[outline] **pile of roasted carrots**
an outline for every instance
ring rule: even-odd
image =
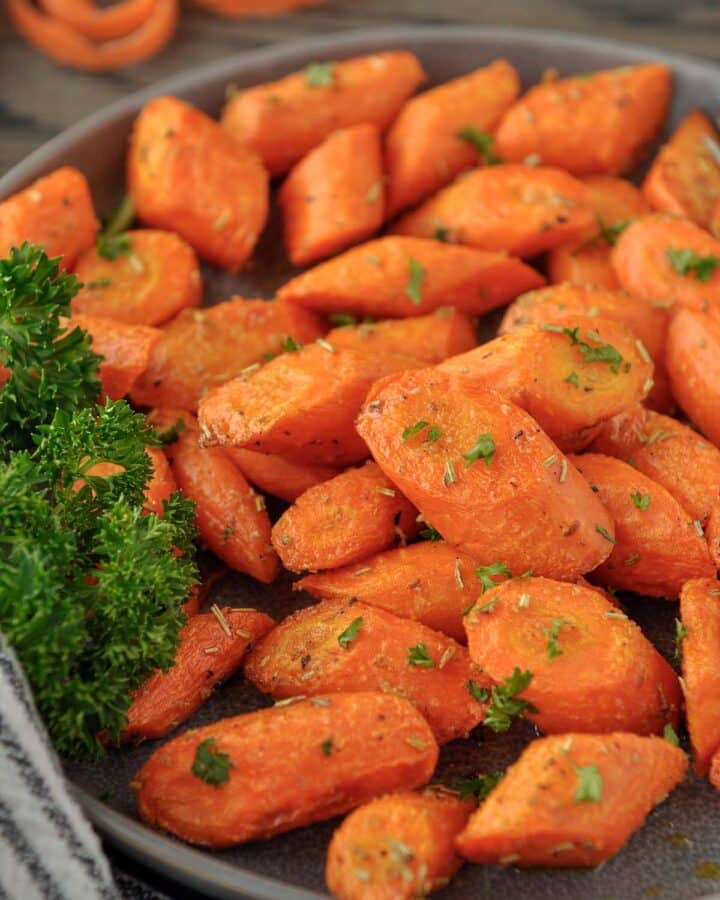
[[[516,865],[593,866],[612,856],[683,777],[688,763],[676,737],[684,713],[696,772],[720,786],[720,242],[720,138],[706,115],[692,111],[660,148],[639,188],[624,178],[647,153],[665,121],[672,83],[666,65],[648,64],[545,81],[522,94],[514,67],[502,60],[411,98],[426,76],[413,53],[393,51],[334,63],[326,62],[230,96],[219,123],[175,97],[154,98],[136,118],[128,155],[128,190],[142,228],[100,233],[86,180],[75,169],[61,168],[0,204],[0,250],[26,240],[43,246],[83,280],[71,319],[91,333],[109,397],[129,396],[161,430],[181,425],[164,455],[156,450],[148,501],[155,509],[177,487],[196,502],[200,541],[232,568],[270,584],[282,569],[304,575],[294,585],[317,601],[276,624],[263,610],[213,607],[202,613],[193,595],[175,667],[153,676],[133,698],[125,739],[162,739],[197,710],[216,684],[237,670],[277,702],[273,707],[187,731],[156,750],[133,781],[141,817],[186,840],[216,848],[261,838],[352,810],[332,839],[327,862],[328,885],[337,898],[418,896],[444,884],[463,861]],[[272,301],[235,297],[204,310],[198,258],[234,272],[249,259],[267,220],[272,177],[284,177],[278,192],[290,260],[314,265],[282,286]],[[478,726],[504,732],[519,715],[544,732],[502,776],[479,775],[469,791],[431,785],[440,743],[465,738]],[[679,602],[677,645],[683,680],[624,610],[615,590]],[[477,346],[477,317],[506,306],[497,336]],[[267,493],[289,504],[273,525],[264,504]]]
[[[17,30],[26,40],[58,63],[80,69],[94,71],[117,69],[144,61],[160,52],[172,40],[181,12],[181,0],[121,0],[109,7],[99,7],[96,0],[7,0],[8,13]],[[319,4],[324,0],[192,0],[195,5],[221,16],[231,18],[279,15],[300,8]]]

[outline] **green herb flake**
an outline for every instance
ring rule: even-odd
[[[104,258],[113,261],[117,260],[120,255],[130,255],[133,250],[132,237],[128,234],[122,233],[114,236],[99,235],[96,241],[96,248],[99,255]]]
[[[605,539],[610,542],[614,544],[616,539],[601,525],[597,524],[595,527],[596,531]]]
[[[443,540],[442,536],[433,526],[426,522],[426,528],[422,529],[419,533],[421,539],[434,542]]]
[[[233,527],[228,524],[224,526],[221,539],[221,543],[224,545],[234,533]]]
[[[490,697],[490,694],[486,688],[482,687],[472,679],[467,682],[467,689],[471,696],[479,703],[484,703],[488,701]]]
[[[287,335],[283,340],[281,344],[281,349],[285,352],[295,352],[301,350],[303,345],[299,343],[291,336]]]
[[[465,460],[466,467],[469,467],[479,459],[483,459],[486,465],[490,467],[496,451],[496,445],[490,433],[482,433],[477,439],[474,445],[467,452],[462,455]]]
[[[513,718],[528,712],[534,713],[538,711],[533,704],[518,697],[531,683],[533,675],[529,670],[523,671],[516,667],[513,672],[502,684],[492,686],[490,697],[490,705],[484,720],[482,724],[497,733],[506,732],[510,727]]]
[[[356,617],[350,624],[338,637],[338,644],[344,649],[348,649],[349,645],[356,639],[359,631],[363,623],[363,617]]]
[[[643,493],[639,491],[630,494],[631,500],[636,508],[643,511],[648,509],[651,501],[651,497],[650,493]]]
[[[435,426],[431,426],[428,431],[423,443],[432,443],[438,441],[442,436],[442,431]]]
[[[666,258],[673,269],[679,274],[686,276],[694,275],[699,282],[706,283],[711,279],[720,264],[720,258],[712,254],[701,256],[689,248],[667,247],[666,252]]]
[[[598,768],[595,764],[583,766],[578,766],[573,763],[572,764],[578,778],[578,782],[573,796],[573,800],[578,803],[583,802],[602,802],[603,780]]]
[[[351,314],[343,312],[335,312],[329,314],[328,319],[330,323],[337,327],[345,327],[357,325],[357,319]]]
[[[573,385],[577,388],[579,388],[579,377],[577,372],[573,371],[564,379],[565,382]]]
[[[334,62],[323,62],[325,63],[312,62],[306,68],[306,83],[310,88],[329,87],[333,85],[335,64]]]
[[[689,633],[687,628],[680,619],[676,618],[674,619],[675,625],[674,650],[673,657],[676,663],[680,664],[682,657],[682,643]]]
[[[408,664],[424,668],[431,668],[435,667],[435,663],[430,656],[424,643],[421,642],[413,647],[408,648]]]
[[[229,781],[229,770],[234,767],[228,754],[214,749],[216,742],[215,738],[208,738],[200,743],[197,747],[191,770],[192,774],[209,785],[217,787]]]
[[[598,232],[597,239],[603,241],[612,248],[616,243],[619,237],[631,223],[632,219],[625,219],[617,220],[610,224],[606,224],[601,216],[597,215],[596,219],[598,227]]]
[[[406,288],[406,293],[410,299],[413,305],[420,305],[422,301],[422,287],[426,273],[424,268],[415,258],[410,257],[408,261],[408,282]]]
[[[539,326],[541,330],[565,335],[570,339],[572,346],[577,346],[582,355],[585,362],[589,363],[597,361],[608,363],[613,374],[618,374],[621,366],[625,360],[617,349],[611,344],[602,342],[602,338],[595,332],[589,332],[585,335],[592,340],[596,341],[598,345],[594,346],[581,339],[579,327],[570,328],[548,324],[543,324]]]
[[[112,283],[112,279],[105,277],[89,282],[86,286],[88,290],[94,290],[103,289],[109,287]]]
[[[320,747],[322,752],[325,757],[330,757],[333,749],[333,738],[329,738],[321,743]]]
[[[418,434],[431,424],[425,420],[418,420],[413,425],[406,427],[403,431],[401,436],[403,442],[406,442]]]
[[[433,235],[434,239],[441,242],[447,243],[451,243],[451,233],[449,228],[440,226],[435,229]]]
[[[494,153],[493,147],[494,139],[492,135],[482,131],[471,125],[465,125],[457,134],[458,138],[470,144],[476,151],[486,165],[494,165],[499,164],[503,161]]]
[[[561,655],[563,655],[563,651],[558,645],[561,629],[565,626],[573,626],[572,622],[568,620],[557,618],[552,619],[552,628],[544,630],[549,639],[547,647],[547,658],[551,661]]]
[[[460,800],[466,800],[474,797],[479,803],[488,796],[504,776],[504,772],[500,771],[495,773],[480,774],[475,777],[457,780],[456,789],[459,795]]]
[[[512,574],[505,562],[498,561],[488,566],[481,566],[476,568],[475,573],[482,586],[482,593],[484,593],[497,585],[497,582],[494,580],[495,576],[505,576],[512,579]]]
[[[675,746],[679,746],[679,740],[677,734],[674,729],[671,723],[667,722],[665,725],[663,731],[663,738],[668,742]]]

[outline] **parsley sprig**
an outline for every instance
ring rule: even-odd
[[[477,776],[458,780],[455,786],[461,800],[466,800],[474,797],[479,803],[488,796],[504,776],[504,771],[493,772],[495,773],[479,774]]]
[[[703,283],[709,282],[720,264],[720,258],[712,254],[702,256],[689,248],[667,247],[666,252],[666,258],[673,269],[679,274],[686,276],[694,275],[697,280]]]
[[[502,684],[494,685],[489,693],[485,688],[477,689],[475,682],[468,682],[468,689],[474,698],[481,702],[490,702],[483,724],[497,733],[509,731],[513,718],[529,712],[534,713],[539,710],[531,703],[518,697],[531,683],[533,676],[530,670],[522,671],[516,666],[512,674]]]
[[[214,749],[216,742],[214,738],[208,738],[200,743],[197,748],[191,769],[192,774],[211,786],[217,787],[229,781],[230,771],[234,766],[227,753]]]

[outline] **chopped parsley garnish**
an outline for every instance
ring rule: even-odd
[[[363,617],[356,617],[350,624],[338,637],[338,644],[344,649],[348,649],[350,643],[355,640],[363,623]]]
[[[682,657],[682,642],[688,634],[688,629],[682,622],[680,619],[675,618],[675,627],[674,650],[673,656],[676,663],[680,664]]]
[[[666,252],[666,257],[672,268],[680,275],[694,275],[699,282],[706,283],[711,279],[716,270],[720,265],[720,258],[712,254],[701,256],[689,248],[667,247]]]
[[[133,249],[132,238],[127,234],[119,234],[114,236],[108,236],[102,235],[98,236],[96,243],[96,247],[98,254],[102,257],[112,261],[116,260],[121,255],[130,255]]]
[[[433,660],[430,656],[424,643],[421,642],[413,647],[408,648],[408,663],[411,665],[426,668],[431,668],[436,666]]]
[[[575,387],[579,387],[579,377],[577,372],[573,371],[563,380],[567,383],[573,384]]]
[[[480,566],[475,569],[475,573],[482,586],[481,594],[496,586],[497,582],[494,581],[494,577],[499,575],[512,578],[512,574],[506,563],[499,561],[487,566]]]
[[[214,749],[215,738],[209,738],[199,743],[191,769],[193,775],[210,785],[216,787],[229,781],[229,770],[234,767],[228,754]]]
[[[663,730],[663,738],[668,742],[675,746],[679,746],[679,740],[677,734],[674,729],[671,723],[666,723]]]
[[[425,420],[418,420],[411,426],[405,428],[402,433],[402,441],[406,442],[426,428],[431,424]]]
[[[431,426],[428,431],[424,442],[434,442],[438,440],[442,437],[442,431],[435,426]]]
[[[467,683],[467,689],[470,694],[477,702],[484,703],[489,699],[490,695],[487,689],[479,685],[473,680],[469,680]]]
[[[303,345],[294,340],[293,336],[287,335],[283,340],[281,344],[281,349],[285,352],[293,352],[297,351],[301,349]]]
[[[187,428],[185,422],[182,418],[178,418],[173,425],[165,429],[155,431],[155,438],[159,445],[165,446],[174,443],[178,440],[180,433],[184,432]]]
[[[636,508],[643,511],[648,509],[651,501],[651,497],[650,493],[643,493],[639,491],[630,494],[631,500]]]
[[[563,626],[571,626],[573,623],[567,620],[556,618],[552,619],[552,628],[544,630],[548,637],[547,654],[548,659],[552,660],[563,654],[563,650],[558,646],[558,642],[561,630]]]
[[[533,675],[531,671],[522,671],[516,666],[514,671],[503,683],[492,687],[490,697],[490,706],[484,719],[483,724],[497,733],[505,732],[509,729],[513,718],[528,712],[538,712],[537,708],[532,703],[516,697],[527,688],[532,680]]]
[[[441,534],[431,525],[428,523],[426,523],[426,528],[422,529],[419,533],[420,538],[424,540],[433,541],[440,541],[443,539]]]
[[[474,445],[467,452],[462,455],[465,460],[466,467],[470,467],[475,462],[479,459],[483,459],[486,465],[490,466],[496,451],[496,445],[490,433],[482,433],[477,439]]]
[[[614,544],[616,539],[601,525],[597,524],[596,527],[596,531],[605,539],[610,542]]]
[[[110,278],[105,277],[101,277],[100,279],[93,281],[89,282],[86,286],[89,290],[96,290],[105,288],[111,286],[112,282]]]
[[[434,239],[441,242],[450,243],[451,241],[451,235],[450,230],[446,227],[441,226],[436,228],[433,235]]]
[[[333,85],[335,62],[329,62],[319,63],[315,62],[309,64],[306,68],[306,81],[309,87],[313,88],[320,87],[328,87]]]
[[[357,324],[357,319],[351,314],[343,312],[334,312],[329,314],[328,319],[330,323],[338,327],[352,326]]]
[[[408,282],[406,288],[406,293],[414,305],[420,305],[422,301],[422,287],[426,273],[424,268],[415,258],[410,257],[408,261]]]
[[[457,134],[458,138],[470,144],[487,165],[494,165],[503,162],[493,151],[493,145],[494,139],[492,135],[482,131],[471,125],[465,125]]]
[[[329,757],[331,755],[333,747],[333,738],[329,738],[324,741],[320,745],[322,753],[325,757]]]
[[[598,361],[608,363],[613,373],[618,374],[624,359],[618,350],[609,343],[602,343],[601,337],[596,333],[587,333],[587,337],[598,342],[598,346],[593,346],[580,338],[580,327],[572,328],[548,324],[540,325],[541,330],[567,335],[570,339],[572,345],[577,346],[586,362],[593,362]]]
[[[601,216],[597,215],[596,219],[598,227],[598,232],[597,239],[602,240],[611,247],[615,245],[618,238],[622,233],[631,223],[632,219],[624,219],[618,220],[610,224],[606,224]]]
[[[485,774],[480,774],[475,777],[463,779],[459,780],[456,785],[460,800],[466,800],[473,797],[479,802],[486,798],[504,776],[504,771]]]
[[[576,802],[598,802],[602,801],[603,780],[598,768],[595,764],[580,766],[576,765],[570,761],[578,777],[577,785],[572,799]]]

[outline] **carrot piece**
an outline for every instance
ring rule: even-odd
[[[614,733],[600,735],[580,734],[558,735],[532,741],[485,802],[481,805],[457,840],[458,851],[472,862],[527,866],[595,866],[616,854],[643,822],[648,814],[684,777],[688,762],[683,751],[662,738]]]
[[[165,672],[158,670],[137,690],[127,714],[127,723],[121,735],[122,741],[162,738],[192,715],[210,696],[213,688],[239,668],[247,650],[274,626],[274,621],[264,613],[249,609],[215,608],[213,612],[194,615],[182,629],[177,654],[171,667]]]
[[[164,323],[185,308],[199,306],[202,295],[202,283],[197,258],[191,247],[178,235],[166,231],[143,229],[126,232],[127,249],[111,259],[104,255],[102,247],[89,249],[77,260],[76,273],[84,285],[72,302],[73,311],[137,325],[158,325]]]
[[[579,181],[560,169],[509,164],[477,169],[465,174],[397,222],[391,231],[396,234],[427,238],[439,237],[486,251],[503,251],[522,257],[529,257],[585,235],[594,223],[593,215],[586,203],[584,187]]]
[[[720,316],[714,317],[706,313],[689,309],[682,309],[674,317],[669,330],[666,360],[673,390],[679,404],[689,417],[716,446],[720,447],[720,418],[717,413],[720,408]]]
[[[333,478],[340,473],[333,467],[308,463],[274,454],[266,454],[235,447],[224,447],[226,454],[238,468],[248,481],[264,493],[272,495],[291,503],[310,488]]]
[[[363,354],[353,350],[334,350],[331,345],[321,346],[314,344],[276,358],[245,378],[238,378],[210,392],[200,403],[199,416],[204,443],[239,446],[264,452],[291,455],[297,460],[336,466],[359,461],[369,456],[367,447],[355,430],[354,419],[372,383],[390,372],[421,366],[419,361],[391,354]]]
[[[265,224],[268,211],[268,176],[255,154],[241,144],[201,111],[173,97],[158,97],[147,103],[134,123],[128,160],[128,178],[130,191],[139,217],[151,225],[177,232],[205,259],[231,271],[239,269],[250,255]]]
[[[708,774],[712,757],[720,748],[720,582],[714,577],[692,579],[685,583],[680,594],[680,612],[682,627],[681,653],[687,723],[693,754],[695,772],[701,776]]]
[[[367,558],[358,564],[306,576],[294,584],[294,589],[306,591],[318,600],[349,600],[354,598],[362,603],[382,608],[400,617],[415,620],[428,627],[444,633],[461,643],[466,643],[463,614],[475,598],[473,591],[476,587],[475,560],[443,541],[424,541],[405,547],[398,547]]]
[[[630,464],[639,471],[663,486],[695,520],[704,526],[708,520],[714,507],[720,500],[720,450],[701,438],[694,430],[674,419],[637,406],[618,415],[604,424],[590,446],[592,452],[616,457]]]
[[[643,182],[642,190],[651,205],[657,210],[678,215],[691,220],[705,228],[709,227],[720,193],[720,167],[717,162],[720,151],[720,137],[709,118],[699,110],[693,110],[682,121],[668,141],[662,146]]]
[[[326,0],[194,0],[195,5],[202,7],[218,15],[229,18],[266,17],[280,15],[297,9],[322,4]]]
[[[155,447],[147,447],[146,452],[150,457],[153,467],[153,471],[151,479],[145,490],[145,508],[162,518],[164,514],[164,504],[178,488],[169,463],[162,449]]]
[[[388,236],[356,247],[292,279],[279,290],[278,298],[308,307],[329,312],[350,312],[382,318],[394,318],[426,315],[442,307],[451,306],[470,314],[481,314],[504,304],[522,292],[543,285],[544,279],[534,269],[504,254],[485,252],[423,239]]]
[[[720,306],[720,242],[692,222],[662,214],[654,214],[637,219],[621,234],[612,253],[612,264],[622,287],[631,294],[647,300],[704,309],[709,305]]]
[[[682,695],[676,674],[642,633],[639,627],[604,597],[583,586],[534,577],[506,581],[490,591],[465,618],[470,658],[498,684],[511,676],[515,668],[532,673],[532,680],[521,696],[537,710],[524,714],[544,733],[625,731],[641,734],[662,733],[666,723],[677,724]]]
[[[446,82],[411,99],[404,105],[388,132],[386,143],[386,159],[389,175],[388,214],[393,215],[403,208],[414,205],[450,182],[461,172],[474,166],[482,159],[471,138],[479,134],[479,140],[495,128],[503,114],[518,95],[520,87],[519,77],[512,65],[501,59],[458,78]]]
[[[467,735],[484,717],[486,706],[478,701],[467,686],[472,679],[478,690],[490,687],[491,682],[470,660],[467,650],[448,637],[415,622],[400,618],[382,609],[349,601],[328,601],[294,612],[257,644],[246,660],[244,674],[258,689],[278,699],[351,690],[380,690],[408,699],[422,713],[440,744]]]
[[[105,41],[125,37],[143,25],[150,16],[157,4],[157,0],[122,0],[111,7],[104,9],[98,8],[94,0],[39,0],[39,6],[46,14],[65,23],[92,41]]]
[[[442,789],[434,790],[432,786],[421,792],[397,793],[374,800],[351,813],[334,833],[328,849],[325,874],[327,885],[333,896],[342,900],[377,900],[391,897],[395,900],[410,900],[444,886],[463,863],[455,851],[455,838],[464,827],[475,807],[473,800],[460,800],[456,794]]]
[[[68,321],[68,325],[79,327],[90,334],[93,351],[102,357],[99,373],[104,394],[116,401],[128,394],[138,378],[147,368],[154,347],[161,337],[161,330],[143,325],[129,324],[98,316],[75,314]]]
[[[567,281],[581,285],[593,285],[600,288],[613,289],[620,287],[610,260],[611,251],[618,236],[631,220],[650,211],[650,207],[643,195],[631,182],[611,176],[595,175],[582,179],[586,192],[586,201],[596,215],[596,227],[582,240],[562,245],[549,251],[546,267],[551,282],[556,283]]]
[[[251,366],[258,366],[264,359],[281,351],[283,341],[290,337],[300,343],[314,340],[324,334],[325,328],[319,316],[298,306],[274,301],[234,298],[202,310],[185,310],[164,327],[161,338],[153,351],[147,371],[137,382],[132,393],[133,403],[143,406],[157,406],[168,405],[196,409],[199,400],[208,390],[237,376]]]
[[[600,71],[586,76],[575,76],[534,86],[510,108],[499,125],[496,136],[497,153],[507,161],[521,162],[529,156],[538,158],[543,164],[560,167],[576,175],[605,174],[613,175],[629,171],[643,156],[665,120],[671,91],[670,67],[659,62]]]
[[[316,571],[355,563],[375,553],[388,549],[398,540],[403,543],[417,532],[416,510],[399,492],[374,462],[368,461],[363,467],[348,470],[307,490],[275,523],[272,533],[272,543],[285,568],[293,572]]]
[[[94,209],[87,180],[79,171],[71,167],[61,167],[0,203],[0,257],[6,257],[11,247],[20,245],[25,241],[42,247],[50,257],[61,257],[61,269],[72,269],[78,256],[92,246],[99,224]]]
[[[473,321],[470,316],[451,307],[437,309],[435,313],[414,318],[363,323],[358,325],[346,325],[335,328],[326,335],[326,339],[335,346],[373,352],[387,352],[405,354],[432,364],[440,362],[448,357],[471,349],[478,343]]]
[[[279,562],[270,544],[271,526],[262,497],[256,494],[236,467],[220,448],[201,448],[198,443],[199,434],[190,416],[184,417],[187,430],[180,433],[178,441],[167,449],[174,477],[181,490],[196,503],[196,520],[201,542],[232,568],[248,574],[264,583],[271,583],[279,572]]]
[[[304,265],[329,256],[371,236],[382,225],[384,218],[384,186],[380,136],[376,125],[361,123],[332,133],[298,162],[286,178],[279,192],[279,199],[283,212],[285,243],[290,261],[296,265]]]
[[[616,525],[611,554],[593,573],[593,578],[601,584],[650,596],[677,599],[684,582],[690,578],[711,577],[715,572],[702,530],[664,487],[619,459],[594,453],[587,453],[571,459],[605,505]]]
[[[643,399],[652,385],[653,366],[649,354],[621,322],[584,316],[568,316],[564,326],[551,324],[527,325],[441,363],[438,368],[463,382],[468,390],[492,388],[532,415],[553,441],[564,451],[581,449],[590,442],[597,425]]]
[[[408,51],[395,50],[335,62],[311,63],[305,70],[293,73],[281,79],[244,90],[231,97],[222,112],[221,123],[232,135],[257,152],[272,175],[283,174],[333,131],[362,123],[371,123],[383,131],[395,117],[404,102],[426,78],[418,58]]]
[[[133,784],[141,818],[193,843],[220,848],[271,836],[343,813],[383,793],[416,788],[428,782],[437,762],[438,748],[428,724],[407,700],[378,692],[354,692],[307,700],[221,720],[183,734],[160,747],[136,775]],[[208,783],[192,771],[202,762],[201,747],[227,763],[223,783]],[[284,761],[281,766],[267,766],[270,758]]]
[[[155,0],[152,11],[139,26],[125,36],[98,44],[88,38],[78,29],[57,18],[42,15],[29,0],[8,0],[8,13],[12,22],[24,39],[59,63],[75,68],[91,71],[101,71],[121,68],[138,63],[159,53],[173,36],[179,16],[179,0]]]
[[[594,568],[610,554],[613,545],[598,532],[598,526],[612,537],[613,522],[577,471],[564,462],[563,456],[530,416],[491,390],[471,389],[447,373],[430,369],[391,376],[372,388],[356,424],[379,466],[443,537],[485,565],[501,561],[516,575],[532,568],[536,574],[571,579]],[[428,440],[430,427],[441,433],[437,440]]]

